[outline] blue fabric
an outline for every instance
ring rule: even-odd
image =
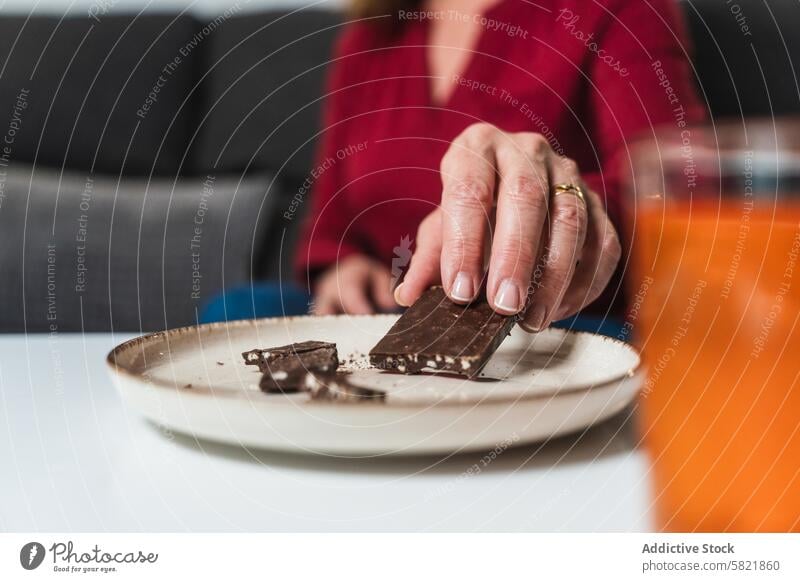
[[[211,300],[201,312],[200,323],[271,317],[294,316],[307,314],[311,298],[305,290],[293,284],[281,284],[277,282],[265,282],[229,289]],[[555,327],[577,331],[585,331],[626,340],[626,332],[621,321],[617,319],[583,315],[580,315],[555,323]]]
[[[557,328],[596,333],[602,335],[616,338],[625,341],[627,340],[627,332],[622,321],[616,318],[610,317],[601,317],[586,315],[579,315],[554,323],[553,326]]]
[[[247,319],[303,315],[308,313],[310,300],[309,294],[301,288],[291,284],[281,284],[277,282],[265,282],[228,289],[211,300],[202,311],[200,317],[200,323],[206,323]]]

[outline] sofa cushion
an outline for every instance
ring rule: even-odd
[[[330,58],[334,40],[341,27],[342,16],[334,12],[305,10],[291,14],[272,12],[257,13],[231,18],[220,26],[204,48],[206,77],[201,88],[204,100],[198,137],[192,149],[192,162],[195,172],[214,167],[219,170],[238,171],[248,168],[278,170],[286,164],[278,176],[287,184],[301,183],[310,167],[313,154],[313,139],[320,127],[320,99],[323,89],[326,64]]]
[[[180,108],[192,89],[199,53],[190,46],[198,26],[194,18],[165,15],[106,15],[98,22],[86,17],[0,17],[0,63],[4,63],[0,77],[0,120],[12,120],[22,93],[26,105],[20,116],[11,154],[17,160],[98,172],[138,174],[175,174],[188,141],[191,107]],[[6,134],[9,126],[0,123],[0,135]]]
[[[114,179],[76,173],[61,175],[57,171],[17,167],[2,178],[0,194],[0,226],[5,243],[0,249],[0,269],[6,282],[0,288],[0,331],[50,331],[52,324],[57,331],[156,330],[192,324],[206,301],[225,287],[250,282],[252,265],[262,245],[265,221],[260,218],[271,216],[274,197],[267,196],[268,176],[252,176],[241,182],[235,177],[183,178],[176,183],[170,179]]]

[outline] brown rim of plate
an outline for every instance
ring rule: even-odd
[[[368,319],[379,318],[397,318],[395,314],[357,315],[292,316],[239,320],[227,322],[217,322],[188,326],[142,335],[122,343],[113,348],[106,357],[106,363],[114,374],[145,382],[149,385],[175,390],[179,389],[180,393],[189,396],[205,396],[210,395],[239,398],[246,392],[238,390],[230,390],[230,394],[220,394],[207,386],[198,386],[191,389],[180,388],[174,383],[157,380],[145,380],[140,373],[117,364],[116,357],[130,349],[139,348],[143,345],[166,339],[169,346],[169,336],[181,336],[190,333],[199,333],[205,330],[243,328],[266,322],[287,322],[310,319],[325,320],[344,318]],[[568,388],[545,394],[522,395],[511,398],[502,398],[486,400],[476,399],[455,402],[451,401],[434,403],[436,407],[447,406],[472,406],[483,403],[492,404],[534,400],[606,388],[625,379],[634,377],[641,369],[643,365],[641,355],[635,347],[619,339],[584,331],[559,328],[559,330],[569,334],[594,336],[602,341],[614,343],[633,352],[638,359],[635,366],[600,384],[584,385]],[[381,404],[364,402],[329,402],[309,400],[304,402],[282,398],[273,398],[270,404],[283,405],[358,407],[374,405],[397,408],[404,407],[419,407],[421,404],[410,402],[393,402],[389,399]]]

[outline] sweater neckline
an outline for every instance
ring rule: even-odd
[[[450,109],[461,92],[462,85],[457,84],[444,102],[438,102],[434,99],[432,83],[433,73],[430,68],[427,52],[430,34],[430,22],[426,20],[420,23],[418,37],[415,42],[416,56],[420,70],[424,72],[420,77],[425,106],[434,109]],[[475,75],[478,61],[476,57],[485,51],[485,44],[490,36],[488,27],[483,26],[475,45],[470,49],[462,49],[468,50],[472,53],[464,68],[456,73],[459,77],[469,79]],[[494,18],[511,0],[501,0],[478,15],[483,20]]]

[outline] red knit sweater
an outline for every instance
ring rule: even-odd
[[[296,264],[303,279],[354,252],[366,253],[390,265],[405,236],[413,239],[421,220],[439,204],[441,193],[439,164],[450,143],[468,125],[485,121],[511,132],[539,132],[547,137],[556,151],[577,160],[589,185],[604,197],[613,220],[620,217],[619,169],[626,157],[625,140],[653,125],[695,121],[703,117],[693,86],[679,8],[670,0],[503,0],[483,16],[483,33],[466,69],[459,77],[456,89],[445,105],[434,105],[425,51],[431,21],[404,19],[393,35],[376,22],[351,24],[341,38],[331,68],[317,164],[310,177],[312,203]],[[443,12],[439,18],[473,18],[464,14]]]

